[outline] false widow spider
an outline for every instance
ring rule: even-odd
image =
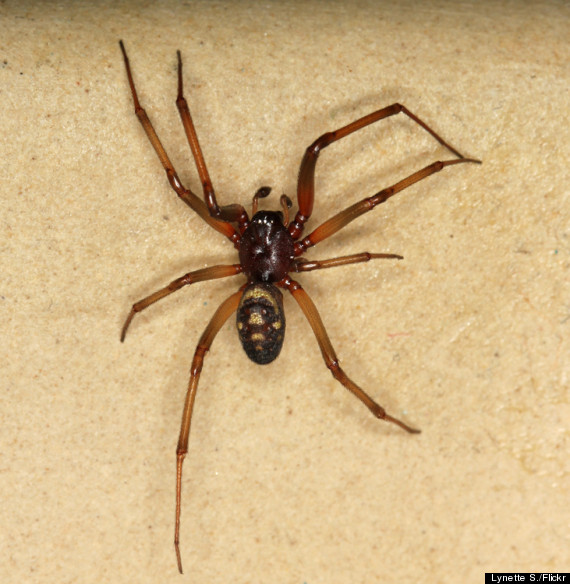
[[[398,102],[378,110],[332,132],[325,133],[307,148],[300,166],[297,191],[298,210],[293,220],[289,221],[290,198],[283,194],[280,200],[282,211],[258,211],[258,200],[269,195],[270,187],[260,187],[253,197],[251,219],[243,206],[236,204],[219,207],[183,90],[181,53],[177,50],[178,68],[178,92],[176,103],[202,186],[205,203],[182,184],[144,109],[140,105],[124,44],[119,40],[136,114],[166,173],[169,183],[179,197],[209,225],[230,240],[239,253],[239,264],[214,266],[189,272],[133,305],[121,331],[121,343],[134,316],[154,303],[183,287],[198,282],[244,274],[248,281],[219,306],[200,338],[193,358],[177,448],[176,483],[175,546],[178,568],[182,574],[182,564],[179,544],[183,461],[187,453],[193,407],[204,358],[218,332],[235,311],[239,338],[248,357],[258,364],[271,363],[279,354],[284,340],[285,319],[280,288],[288,290],[299,305],[314,332],[326,365],[337,380],[350,391],[378,418],[394,424],[410,433],[420,432],[388,413],[344,373],[315,305],[300,284],[289,276],[291,272],[303,272],[363,262],[378,258],[403,259],[401,255],[365,252],[323,260],[306,260],[301,257],[305,251],[328,238],[357,218],[401,191],[448,166],[461,163],[481,163],[477,159],[466,158],[445,141],[423,121]],[[458,158],[434,162],[391,186],[350,206],[325,222],[301,239],[304,227],[311,215],[314,202],[314,180],[316,164],[321,151],[333,143],[373,123],[402,112],[425,130]]]

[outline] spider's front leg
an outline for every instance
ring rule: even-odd
[[[317,339],[325,363],[335,378],[358,398],[372,413],[376,417],[385,421],[395,424],[409,433],[420,433],[420,430],[412,428],[400,420],[388,414],[382,406],[377,403],[365,392],[348,377],[340,366],[339,361],[314,303],[298,282],[287,278],[283,284],[291,293],[303,311]]]
[[[219,218],[211,212],[211,208],[202,201],[191,191],[183,185],[145,110],[141,105],[139,101],[127,54],[123,42],[119,41],[120,48],[122,52],[128,80],[132,95],[135,112],[166,173],[170,185],[180,198],[190,207],[207,223],[216,230],[224,235],[237,246],[239,241],[239,235],[235,228],[222,217]],[[205,163],[202,156],[201,162],[195,157],[199,154],[193,150],[193,154],[200,173],[201,164],[205,170]],[[180,114],[186,130],[188,133],[187,122],[179,105]],[[205,190],[204,179],[201,173],[200,177]],[[183,87],[179,85],[179,97]],[[193,127],[191,118],[189,122]],[[192,139],[188,135],[189,142]],[[179,74],[181,77],[181,68]]]
[[[298,256],[302,254],[309,248],[326,239],[363,214],[372,210],[378,205],[383,203],[396,194],[429,176],[442,170],[447,166],[462,163],[480,163],[480,161],[473,159],[462,158],[443,161],[437,161],[417,171],[395,184],[380,191],[374,195],[366,198],[352,205],[323,223],[300,241],[295,242],[295,255]]]
[[[325,133],[308,147],[303,157],[299,171],[297,193],[299,210],[294,220],[289,226],[289,231],[294,239],[298,239],[302,233],[304,224],[308,221],[312,213],[314,201],[314,181],[316,164],[321,151],[331,144],[371,124],[399,113],[403,113],[420,126],[461,161],[468,162],[481,162],[476,160],[467,159],[440,136],[422,120],[401,104],[396,103],[371,113],[337,130]]]
[[[174,542],[179,572],[183,573],[179,543],[180,535],[181,500],[182,480],[182,470],[184,459],[187,453],[192,415],[196,393],[205,355],[210,348],[215,337],[221,328],[232,314],[236,311],[245,285],[221,304],[204,331],[197,345],[191,367],[191,374],[185,401],[178,444],[176,453],[177,457],[176,470],[176,498],[175,531]]]
[[[243,231],[249,219],[246,211],[241,205],[237,204],[228,205],[220,207],[217,202],[215,193],[206,164],[187,102],[184,96],[181,53],[177,50],[178,66],[178,93],[176,103],[193,156],[203,189],[204,197],[207,206],[212,217],[227,222],[237,222],[240,227],[240,231]]]

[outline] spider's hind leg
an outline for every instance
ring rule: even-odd
[[[191,374],[188,386],[183,413],[177,450],[176,477],[176,500],[175,533],[174,542],[179,572],[183,572],[179,545],[180,537],[181,500],[182,482],[182,469],[184,460],[187,453],[192,415],[199,380],[205,355],[210,348],[215,337],[228,318],[237,310],[245,284],[220,305],[204,331],[197,345],[191,367]]]
[[[282,283],[291,293],[303,311],[317,339],[325,363],[335,378],[358,398],[372,413],[376,417],[385,421],[393,423],[409,433],[420,433],[420,430],[412,428],[400,420],[388,414],[382,406],[377,403],[365,392],[348,377],[340,366],[339,361],[334,350],[316,307],[308,295],[303,289],[299,283],[292,279]]]

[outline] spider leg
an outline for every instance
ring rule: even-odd
[[[404,259],[403,256],[397,254],[379,253],[361,252],[361,253],[322,260],[307,260],[303,258],[296,259],[293,264],[294,266],[292,271],[300,272],[311,271],[319,269],[335,267],[349,264],[367,262],[373,259]]]
[[[437,161],[412,174],[395,184],[380,191],[374,195],[358,202],[347,208],[323,223],[301,241],[295,242],[295,256],[301,255],[309,248],[329,237],[363,214],[370,211],[399,192],[435,173],[439,172],[447,166],[463,163],[481,163],[477,160],[464,158],[442,161]]]
[[[205,354],[209,350],[216,335],[227,320],[237,309],[245,285],[224,301],[218,308],[201,336],[195,351],[191,367],[191,374],[184,406],[179,439],[176,454],[177,458],[176,469],[176,498],[175,531],[174,542],[179,572],[183,573],[179,543],[180,537],[181,496],[182,482],[182,467],[188,448],[191,420],[196,393]]]
[[[242,272],[242,268],[240,264],[232,265],[218,265],[190,272],[176,279],[165,287],[157,291],[134,304],[122,328],[120,340],[124,342],[127,330],[134,316],[154,303],[163,298],[171,294],[184,286],[199,282],[232,276]]]
[[[304,223],[311,217],[314,201],[314,180],[316,163],[321,150],[333,143],[373,123],[402,112],[429,133],[441,144],[460,159],[465,159],[461,154],[418,117],[401,104],[396,103],[387,107],[380,109],[357,120],[337,130],[323,134],[307,148],[301,163],[298,178],[297,196],[299,209],[294,221],[289,225],[289,231],[293,238],[297,239],[302,233]]]
[[[207,223],[212,227],[227,237],[236,245],[239,241],[239,235],[234,227],[230,224],[222,220],[212,217],[206,204],[199,199],[194,193],[184,187],[179,178],[145,110],[141,107],[138,97],[133,79],[127,54],[122,41],[119,41],[120,46],[124,59],[128,80],[130,86],[134,104],[135,112],[165,171],[170,185],[180,198],[190,207]]]
[[[291,293],[303,311],[316,337],[325,363],[335,378],[358,398],[372,413],[375,417],[395,424],[410,433],[419,433],[420,431],[409,426],[400,420],[387,414],[384,408],[377,403],[347,376],[340,366],[339,362],[315,305],[299,283],[293,280],[287,279],[282,283]]]
[[[224,221],[238,222],[239,226],[244,228],[249,219],[247,214],[243,206],[236,204],[220,207],[218,206],[215,193],[207,168],[187,102],[183,94],[182,60],[180,51],[177,51],[178,65],[178,94],[176,103],[194,159],[203,189],[205,201],[212,217],[220,219]]]

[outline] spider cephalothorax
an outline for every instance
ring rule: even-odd
[[[339,362],[315,305],[299,283],[290,277],[290,272],[304,272],[362,262],[381,258],[404,259],[396,254],[366,252],[323,260],[306,260],[301,257],[307,249],[325,240],[351,222],[399,192],[450,165],[480,161],[464,157],[426,124],[402,105],[397,103],[376,111],[332,132],[325,133],[306,149],[299,171],[297,193],[298,210],[293,221],[289,223],[290,199],[283,194],[281,198],[282,211],[257,211],[258,199],[266,197],[271,190],[267,187],[259,188],[253,199],[251,221],[244,207],[238,204],[219,207],[207,169],[187,103],[183,95],[182,62],[178,51],[178,94],[176,102],[198,172],[204,195],[204,202],[182,184],[144,109],[140,105],[123,43],[120,42],[135,107],[135,112],[159,158],[172,187],[180,198],[214,229],[228,238],[239,252],[239,264],[214,266],[190,272],[173,281],[167,286],[134,304],[124,324],[121,335],[122,342],[135,314],[182,287],[196,282],[244,274],[248,281],[219,306],[200,338],[193,358],[177,450],[177,468],[175,546],[179,571],[182,567],[179,545],[181,500],[182,466],[187,451],[193,407],[204,357],[219,330],[235,311],[239,337],[246,353],[255,363],[268,364],[278,356],[284,340],[285,324],[281,288],[289,291],[307,318],[316,338],[326,365],[337,380],[357,397],[378,418],[390,422],[411,433],[419,432],[400,420],[391,416],[345,374]],[[373,123],[402,112],[420,126],[457,158],[434,162],[391,186],[346,208],[301,239],[305,224],[310,218],[314,202],[314,178],[317,159],[321,151],[333,143]]]
[[[239,255],[240,263],[247,278],[252,281],[265,282],[278,282],[284,279],[290,270],[294,260],[294,241],[283,222],[283,213],[273,211],[259,211],[254,215],[249,224],[241,236],[239,247]]]

